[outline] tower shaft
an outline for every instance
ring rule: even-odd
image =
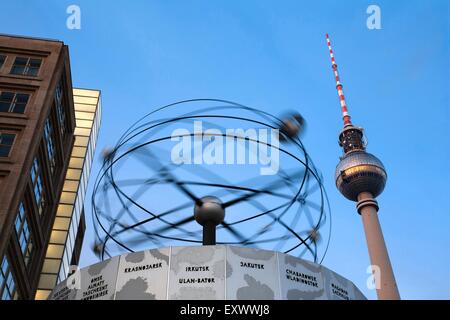
[[[377,295],[380,300],[399,300],[400,297],[393,271],[379,221],[378,216],[378,206],[376,201],[370,192],[363,192],[358,195],[358,201],[357,208],[362,218],[367,244],[372,267],[372,271],[375,277]]]
[[[357,208],[362,218],[369,254],[372,266],[372,272],[375,278],[377,295],[380,300],[396,300],[400,299],[399,293],[378,217],[378,205],[375,198],[383,191],[387,177],[383,164],[374,156],[366,152],[366,145],[363,138],[363,129],[352,125],[346,104],[333,52],[328,34],[326,38],[330,55],[344,121],[344,127],[339,136],[339,142],[344,151],[344,155],[336,169],[336,186],[345,197],[353,201],[357,201]]]

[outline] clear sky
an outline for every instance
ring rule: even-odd
[[[380,210],[379,215],[402,297],[409,299],[450,299],[450,195],[449,72],[450,8],[448,0],[418,1],[268,1],[259,0],[233,1],[205,0],[179,1],[3,0],[0,12],[0,32],[4,33],[60,39],[70,46],[73,86],[102,89],[103,118],[93,176],[97,174],[99,163],[99,152],[106,146],[112,145],[132,122],[157,106],[183,99],[203,97],[223,98],[262,108],[277,115],[280,110],[298,109],[307,120],[309,126],[304,142],[316,165],[323,174],[332,209],[333,225],[331,245],[323,264],[351,280],[371,299],[376,297],[375,291],[366,288],[368,257],[362,225],[354,203],[345,200],[334,187],[333,174],[341,152],[336,138],[342,126],[339,105],[324,35],[330,33],[349,109],[354,123],[364,127],[369,140],[368,150],[378,156],[386,166],[388,177],[386,189],[379,198]],[[76,3],[81,9],[81,30],[66,29],[66,7]],[[366,9],[372,3],[381,8],[381,30],[368,30]],[[80,266],[91,264],[96,261],[89,248],[92,238],[87,234]],[[93,230],[89,223],[87,233]]]

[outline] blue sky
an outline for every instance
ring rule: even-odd
[[[339,105],[324,35],[330,33],[349,109],[354,123],[364,127],[369,140],[368,150],[378,156],[385,164],[389,177],[385,191],[379,198],[381,222],[402,298],[411,299],[450,299],[450,234],[449,105],[449,73],[450,7],[448,1],[264,1],[260,0],[234,1],[55,1],[3,1],[0,13],[0,32],[4,33],[60,39],[70,46],[73,86],[102,89],[103,119],[93,176],[97,173],[99,165],[99,151],[115,142],[126,128],[137,119],[157,106],[183,99],[203,97],[222,98],[261,108],[277,115],[281,110],[298,109],[308,121],[308,131],[303,140],[316,165],[323,174],[332,209],[333,225],[331,245],[323,264],[351,280],[371,299],[376,297],[375,292],[366,288],[368,257],[362,225],[354,204],[344,199],[335,188],[333,178],[334,170],[341,152],[337,143],[337,136],[342,126]],[[66,8],[73,3],[81,7],[81,30],[66,29]],[[381,30],[369,30],[366,26],[366,9],[371,3],[381,7]],[[82,267],[96,260],[89,250],[91,238],[87,236],[81,263]]]

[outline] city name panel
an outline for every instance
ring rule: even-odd
[[[120,255],[79,270],[56,286],[49,298],[53,300],[202,300],[361,300],[366,299],[359,289],[350,281],[323,266],[279,252],[251,248],[222,245],[208,246],[170,247],[148,250]]]

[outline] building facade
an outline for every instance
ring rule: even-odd
[[[76,139],[76,122],[68,47],[61,41],[0,35],[0,277],[0,300],[19,299],[34,299],[47,253],[53,249],[49,244],[58,234],[54,233],[57,213],[60,207],[67,176],[77,176],[78,172],[71,165],[71,155],[75,149]],[[71,250],[79,253],[77,240],[81,242],[76,236],[69,239]],[[74,221],[82,222],[77,230],[83,231],[82,209]],[[72,220],[68,226],[72,227]]]
[[[46,299],[55,285],[68,277],[71,265],[78,265],[85,228],[84,213],[84,201],[98,134],[101,118],[101,105],[100,90],[73,89],[76,124],[74,134],[75,140],[70,159],[52,230],[35,298],[39,300]]]

